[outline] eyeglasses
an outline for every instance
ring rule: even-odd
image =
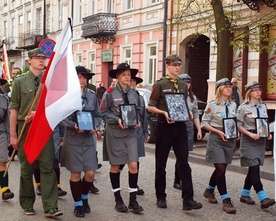
[[[182,64],[178,63],[173,63],[168,66],[178,67],[182,67]]]
[[[251,89],[250,93],[251,92],[261,92],[263,90],[260,88],[254,88],[256,89]]]

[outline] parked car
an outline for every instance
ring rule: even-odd
[[[147,111],[148,119],[149,140],[149,143],[155,143],[156,140],[155,133],[157,125],[158,118],[156,114],[151,113]],[[137,88],[138,91],[143,98],[145,102],[146,106],[147,109],[148,105],[148,104],[151,93],[151,91],[145,88]],[[207,103],[202,101],[198,100],[198,106],[199,114],[200,122],[205,109]],[[194,135],[195,133],[194,139],[197,139],[197,130],[195,126],[194,129]],[[205,136],[206,132],[206,130],[202,130],[202,138]]]

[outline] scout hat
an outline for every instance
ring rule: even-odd
[[[180,63],[181,65],[182,60],[181,59],[178,55],[174,54],[175,55],[170,55],[165,58],[165,62],[166,64],[175,63]]]
[[[228,78],[223,78],[219,80],[216,82],[216,91],[220,86],[225,85],[232,85],[232,84]]]
[[[254,81],[252,82],[251,82],[245,85],[245,91],[246,93],[249,89],[256,88],[261,88],[261,86],[258,82]]]
[[[136,84],[139,84],[143,82],[143,79],[135,76],[132,78],[131,79],[136,81]]]
[[[39,48],[35,48],[35,49],[29,51],[28,54],[29,58],[32,58],[34,56],[42,57],[46,57],[45,53]]]
[[[85,67],[81,66],[76,66],[76,70],[77,74],[81,74],[88,79],[88,80],[92,78],[92,76],[96,75],[94,74],[96,73],[90,73]]]
[[[109,76],[112,78],[116,78],[117,73],[120,71],[126,70],[130,70],[131,72],[131,78],[133,79],[138,72],[138,69],[134,69],[130,68],[130,66],[126,63],[121,63],[116,67],[118,68],[109,71]]]
[[[191,77],[187,74],[182,74],[178,76],[179,78],[185,82],[190,83],[192,81]]]
[[[9,82],[5,79],[2,79],[1,77],[0,82],[0,86],[2,86],[8,83]]]
[[[231,81],[231,83],[237,83],[237,79],[236,78],[232,78]]]

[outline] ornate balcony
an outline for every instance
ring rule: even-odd
[[[259,10],[259,6],[266,4],[269,7],[276,7],[276,4],[274,0],[242,0],[250,9],[258,11]],[[240,2],[240,0],[237,1]]]
[[[98,44],[102,42],[113,42],[115,39],[115,35],[118,29],[118,26],[117,15],[113,13],[99,13],[94,15],[93,15],[83,18],[83,23],[82,28],[83,32],[82,35],[85,39],[90,38],[93,42]]]
[[[36,29],[20,34],[19,36],[21,40],[20,40],[17,48],[20,49],[28,49],[28,50],[32,49],[37,48],[41,40],[43,40],[43,30],[37,29]]]

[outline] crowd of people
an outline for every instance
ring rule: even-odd
[[[10,190],[8,181],[8,172],[4,175],[8,158],[8,148],[9,144],[16,150],[21,165],[19,191],[19,202],[25,215],[34,215],[35,193],[41,196],[43,208],[46,217],[57,217],[63,214],[58,207],[58,197],[68,193],[61,189],[60,178],[60,165],[70,171],[70,187],[74,208],[73,212],[76,217],[84,217],[91,212],[88,195],[89,191],[95,193],[99,191],[94,185],[95,171],[102,166],[98,162],[96,140],[102,138],[99,127],[103,119],[105,127],[103,139],[103,161],[109,161],[110,166],[109,177],[115,201],[115,210],[119,212],[132,211],[139,214],[144,210],[137,200],[137,195],[144,194],[144,190],[138,187],[139,167],[139,157],[145,157],[145,144],[148,140],[148,127],[146,107],[144,100],[136,89],[144,80],[137,77],[138,69],[131,68],[128,63],[121,63],[114,69],[109,71],[109,77],[115,79],[110,87],[106,89],[102,81],[97,88],[88,82],[96,74],[89,72],[84,66],[76,66],[81,92],[82,110],[74,113],[61,121],[34,164],[29,164],[23,149],[24,143],[31,123],[35,114],[36,106],[32,104],[38,90],[44,67],[45,55],[41,49],[37,48],[28,52],[30,69],[26,73],[14,78],[10,99],[4,87],[7,81],[0,78],[1,87],[0,100],[0,129],[1,133],[0,152],[0,183],[3,200],[8,200],[13,198],[15,194]],[[249,205],[254,205],[255,201],[250,198],[250,191],[252,186],[257,194],[262,210],[275,205],[275,200],[268,197],[264,190],[260,177],[260,167],[264,163],[265,139],[273,139],[269,133],[266,137],[261,136],[256,125],[256,119],[263,119],[268,117],[267,108],[261,99],[262,88],[258,82],[250,82],[245,87],[245,97],[244,102],[236,83],[236,79],[230,80],[226,78],[221,79],[216,82],[216,95],[214,100],[208,103],[200,123],[196,96],[192,90],[192,78],[187,74],[180,74],[183,60],[177,55],[168,55],[165,60],[167,74],[154,84],[152,90],[148,106],[148,111],[158,115],[155,150],[155,184],[156,206],[162,209],[167,209],[166,176],[166,166],[170,150],[173,149],[176,157],[174,188],[181,190],[182,210],[199,210],[204,206],[195,200],[191,168],[188,161],[189,151],[193,151],[194,133],[194,126],[197,130],[196,138],[202,140],[202,129],[209,131],[206,153],[206,160],[214,165],[214,170],[203,194],[209,203],[216,204],[215,189],[217,187],[222,203],[224,212],[232,214],[236,213],[236,209],[227,191],[226,178],[227,165],[232,162],[236,141],[240,136],[240,158],[242,167],[249,167],[241,192],[240,201]],[[165,93],[182,94],[188,107],[188,121],[172,121],[165,97]],[[125,204],[121,194],[120,173],[126,164],[128,168],[129,204]],[[237,129],[229,138],[224,126],[227,119],[231,119]],[[77,116],[88,112],[92,119],[86,121],[89,129],[82,128]],[[121,110],[127,107],[135,119],[131,125],[127,124]],[[12,73],[22,72],[19,68],[15,68]],[[36,189],[34,187],[33,176],[35,177]]]

